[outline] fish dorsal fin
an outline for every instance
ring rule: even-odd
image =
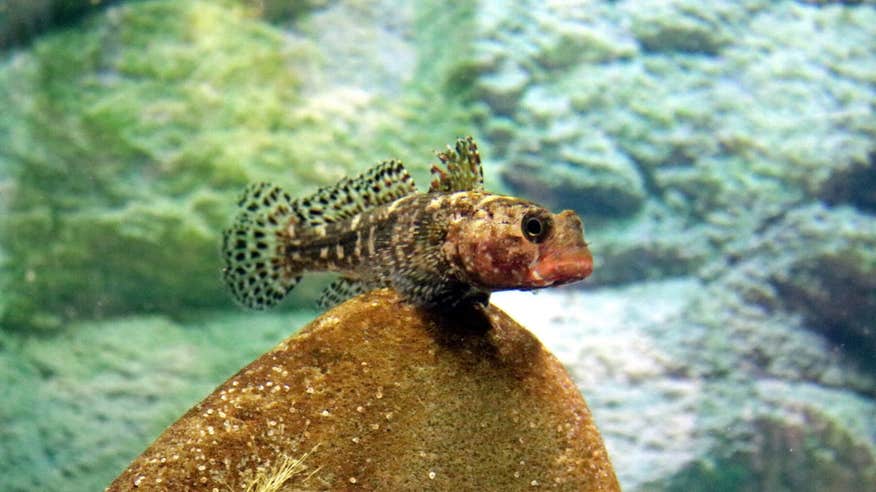
[[[446,151],[436,153],[441,162],[440,166],[434,164],[431,170],[433,177],[429,192],[436,192],[476,191],[483,189],[483,173],[477,146],[472,137],[458,138],[454,150],[448,146]]]
[[[311,226],[318,226],[343,220],[374,207],[392,202],[404,196],[416,192],[416,187],[411,177],[401,162],[396,159],[382,162],[354,178],[344,178],[334,185],[322,188],[312,195],[297,199],[293,207],[300,222]]]

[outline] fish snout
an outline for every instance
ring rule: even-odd
[[[539,259],[533,267],[530,273],[530,279],[533,283],[544,286],[564,284],[582,280],[590,275],[593,270],[593,257],[584,238],[582,221],[576,213],[570,210],[566,210],[554,216],[556,227],[554,236],[544,243],[540,249]]]

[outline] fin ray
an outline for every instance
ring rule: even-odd
[[[448,146],[446,150],[436,154],[442,164],[432,166],[431,170],[433,177],[429,192],[436,192],[478,191],[483,189],[483,172],[477,145],[471,136],[457,139],[454,149]]]
[[[277,186],[265,182],[248,186],[239,202],[240,210],[232,226],[224,231],[222,247],[224,262],[223,277],[236,301],[244,306],[256,309],[264,309],[272,306],[284,298],[300,279],[300,273],[287,262],[285,254],[285,228],[293,218],[294,209],[290,196]]]
[[[377,206],[389,203],[404,196],[417,192],[413,180],[401,162],[397,160],[389,160],[380,163],[354,178],[344,178],[334,185],[322,188],[312,195],[296,200],[293,205],[300,221],[310,226],[317,226],[340,221]]]

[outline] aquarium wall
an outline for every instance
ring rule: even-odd
[[[270,180],[297,197],[390,158],[402,159],[424,192],[435,151],[467,134],[479,140],[487,188],[581,214],[595,262],[594,274],[583,283],[538,293],[497,293],[492,299],[541,339],[568,369],[588,401],[624,490],[876,490],[876,36],[876,2],[813,1],[561,0],[550,1],[404,2],[395,0],[43,1],[0,2],[0,421],[0,490],[101,490],[166,427],[233,373],[317,315],[314,303],[326,279],[306,280],[277,311],[251,312],[236,306],[222,285],[220,242],[246,184]]]

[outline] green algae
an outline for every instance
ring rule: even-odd
[[[418,30],[413,43],[418,53],[417,71],[396,99],[340,88],[302,93],[302,78],[321,66],[318,43],[295,34],[294,27],[266,24],[261,16],[277,21],[289,16],[266,12],[249,2],[187,2],[153,1],[126,4],[104,10],[72,29],[58,31],[34,42],[32,48],[0,64],[0,102],[10,111],[0,119],[0,160],[8,170],[8,212],[0,221],[0,248],[8,255],[0,270],[0,280],[7,294],[0,301],[0,323],[6,327],[56,329],[67,319],[135,312],[182,312],[187,307],[217,307],[231,305],[220,282],[219,236],[233,212],[237,196],[249,181],[271,180],[297,195],[361,170],[380,158],[421,158],[413,166],[422,181],[432,149],[469,131],[470,109],[435,81],[463,62],[467,39],[439,45],[440,31],[453,21],[463,27],[471,8],[442,8],[448,17],[431,29]],[[441,5],[424,3],[418,15],[422,26]]]
[[[65,31],[36,42],[33,51],[5,68],[12,80],[7,103],[16,113],[15,132],[4,146],[15,179],[7,217],[2,222],[4,245],[10,256],[3,273],[9,295],[2,310],[4,322],[50,328],[66,317],[191,305],[216,305],[221,297],[215,249],[223,205],[236,188],[280,165],[259,157],[258,144],[276,128],[294,128],[298,123],[281,109],[297,102],[297,78],[291,65],[307,53],[304,47],[290,47],[279,33],[246,17],[244,11],[197,3],[149,2],[112,9],[88,22],[84,29]],[[206,190],[215,191],[210,208],[205,206]]]

